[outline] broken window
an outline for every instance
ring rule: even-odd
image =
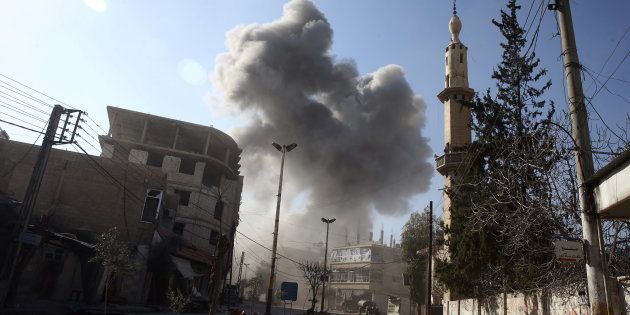
[[[216,245],[218,244],[219,236],[219,232],[215,231],[216,230],[211,230],[209,242],[210,245]]]
[[[179,222],[175,222],[173,226],[173,233],[174,233],[181,236],[183,233],[185,225],[185,223]]]
[[[142,213],[141,222],[153,223],[158,217],[162,198],[163,192],[160,190],[152,189],[148,189],[147,194],[145,198],[145,202]]]
[[[190,201],[191,192],[190,191],[180,190],[175,190],[175,192],[179,197],[179,205],[186,206],[188,206]]]
[[[193,175],[194,175],[195,169],[196,161],[191,159],[182,158],[180,163],[179,172],[184,174]]]
[[[161,169],[163,162],[164,158],[164,154],[163,154],[156,152],[148,152],[147,162],[146,164],[150,166],[160,167]]]

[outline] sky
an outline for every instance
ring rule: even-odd
[[[202,0],[173,1],[151,0],[119,1],[111,0],[32,0],[10,1],[0,1],[0,73],[89,113],[91,118],[107,129],[106,105],[110,105],[215,127],[230,134],[247,124],[248,118],[229,106],[213,78],[217,57],[227,51],[226,34],[238,25],[265,24],[280,18],[285,1],[267,0]],[[400,65],[414,93],[422,98],[426,105],[426,122],[420,133],[428,138],[431,149],[437,154],[443,150],[443,107],[436,97],[443,87],[444,67],[444,50],[449,41],[448,22],[452,14],[451,1],[398,0],[394,1],[359,0],[321,0],[313,2],[327,18],[333,30],[331,53],[339,60],[352,59],[361,75],[369,74],[386,65]],[[571,1],[580,62],[604,82],[614,70],[614,76],[591,102],[610,128],[623,124],[630,109],[629,102],[630,61],[625,59],[630,51],[629,20],[630,2],[625,0],[593,1]],[[460,38],[469,49],[469,81],[472,88],[480,92],[495,85],[490,78],[493,67],[501,60],[500,35],[490,20],[498,17],[504,1],[488,0],[484,1],[459,1],[457,10],[463,24]],[[546,12],[541,21],[536,51],[553,84],[547,97],[556,102],[558,110],[567,110],[564,92],[560,44],[553,12]],[[256,184],[245,179],[240,230],[271,247],[271,219],[275,203],[272,197],[261,206],[247,190]],[[430,189],[411,197],[409,211],[421,211],[431,200],[437,213],[441,213],[442,177],[432,170]],[[381,215],[373,213],[373,229],[375,236],[382,226],[387,236],[392,232],[397,240],[409,214]],[[314,226],[281,226],[280,235],[286,229],[307,229],[317,231],[316,238],[284,240],[287,246],[301,246],[323,240],[324,227],[318,219]],[[33,142],[36,137],[33,133],[0,123],[15,141]],[[290,213],[300,209],[300,197],[284,194],[283,211]],[[593,95],[601,84],[594,84],[590,76],[584,75],[586,96]],[[538,7],[541,1],[522,1],[522,23],[531,5]],[[343,227],[331,225],[331,236],[343,238]],[[592,128],[603,127],[602,122],[592,115]],[[7,118],[8,109],[0,107],[0,117]],[[533,26],[529,38],[538,24],[538,15]],[[288,157],[287,168],[295,167]],[[285,185],[291,186],[291,179],[287,177]]]

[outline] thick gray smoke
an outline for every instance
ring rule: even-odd
[[[237,27],[227,34],[228,52],[219,56],[215,70],[215,80],[226,101],[238,107],[240,111],[253,113],[253,118],[246,127],[238,129],[234,134],[243,150],[243,163],[247,189],[255,189],[268,199],[275,198],[273,191],[276,187],[280,156],[270,143],[298,143],[298,148],[287,154],[287,189],[283,195],[305,193],[306,210],[297,217],[304,222],[317,220],[322,216],[334,216],[355,231],[358,219],[365,226],[371,227],[370,208],[382,214],[399,215],[409,212],[408,198],[428,189],[433,170],[428,160],[432,153],[427,140],[420,132],[425,123],[425,105],[421,98],[413,93],[405,78],[402,67],[387,65],[368,75],[360,76],[353,61],[336,59],[330,52],[333,32],[326,18],[310,1],[296,0],[285,4],[282,18],[267,24],[255,24]],[[365,228],[361,233],[366,240],[369,229]],[[350,239],[356,239],[356,232],[351,232]]]

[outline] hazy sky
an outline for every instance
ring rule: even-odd
[[[89,113],[93,119],[106,128],[106,104],[207,125],[229,132],[231,128],[244,125],[246,120],[224,104],[222,96],[211,80],[216,56],[227,51],[225,43],[226,32],[241,24],[266,23],[280,18],[284,1],[268,0],[237,0],[171,1],[149,0],[120,1],[108,0],[26,0],[14,1],[2,0],[0,4],[0,72]],[[438,154],[443,151],[443,108],[436,96],[443,87],[444,67],[444,49],[449,41],[448,23],[451,13],[451,1],[425,1],[324,0],[315,2],[334,30],[332,52],[338,59],[351,58],[363,76],[391,63],[401,66],[415,94],[422,96],[427,106],[427,123],[421,134],[430,139],[430,147]],[[629,110],[630,61],[621,62],[630,51],[629,19],[630,1],[571,1],[577,42],[582,64],[596,73],[606,64],[599,79],[603,81],[621,63],[614,77],[606,85],[610,91],[601,90],[593,102],[610,127],[622,123]],[[463,24],[460,38],[469,48],[469,82],[478,91],[494,86],[489,77],[493,67],[500,61],[499,34],[490,19],[497,18],[504,1],[458,1],[458,12]],[[536,50],[554,85],[547,97],[555,101],[559,110],[566,109],[562,79],[561,48],[553,12],[548,11],[543,18]],[[273,202],[259,208],[248,193],[246,177],[240,230],[270,246],[271,226],[264,223],[273,211]],[[431,199],[437,207],[441,204],[442,178],[434,171],[430,190],[413,198],[410,211],[421,210]],[[383,223],[386,235],[393,231],[396,239],[408,215],[394,217],[375,216],[375,232]],[[34,134],[0,123],[15,140],[33,142]],[[585,76],[586,95],[592,95],[596,88],[590,77]],[[532,1],[522,1],[521,16],[524,20]],[[280,230],[294,228],[325,229],[320,222],[309,227],[283,226]],[[318,240],[286,240],[296,246]],[[288,208],[299,206],[299,201],[290,202],[291,196],[286,195]],[[334,235],[341,238],[342,228],[332,225]],[[0,117],[9,112],[6,108],[0,108]],[[295,167],[288,156],[287,167]],[[541,1],[535,1],[534,13]],[[538,16],[529,37],[538,23]]]

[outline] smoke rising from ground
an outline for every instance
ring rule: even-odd
[[[356,231],[357,220],[361,220],[363,240],[371,228],[370,209],[386,215],[402,215],[409,211],[409,198],[428,189],[433,170],[432,165],[428,160],[432,153],[426,138],[422,137],[421,130],[425,123],[425,105],[422,99],[414,94],[405,78],[403,69],[396,65],[387,65],[368,75],[359,75],[353,60],[340,60],[331,55],[333,31],[325,17],[309,0],[295,0],[286,4],[281,18],[270,23],[238,26],[227,34],[228,51],[218,57],[214,75],[216,84],[226,101],[240,111],[250,113],[252,118],[247,125],[232,132],[240,146],[244,149],[242,162],[246,185],[243,193],[250,194],[258,201],[274,200],[281,154],[271,146],[271,142],[286,143],[296,142],[299,147],[286,155],[284,198],[296,197],[300,193],[304,194],[305,211],[293,217],[298,228],[302,223],[312,225],[323,216],[336,217],[340,223]],[[283,209],[287,207],[289,199],[283,199]],[[350,239],[356,239],[356,232],[350,232]]]

